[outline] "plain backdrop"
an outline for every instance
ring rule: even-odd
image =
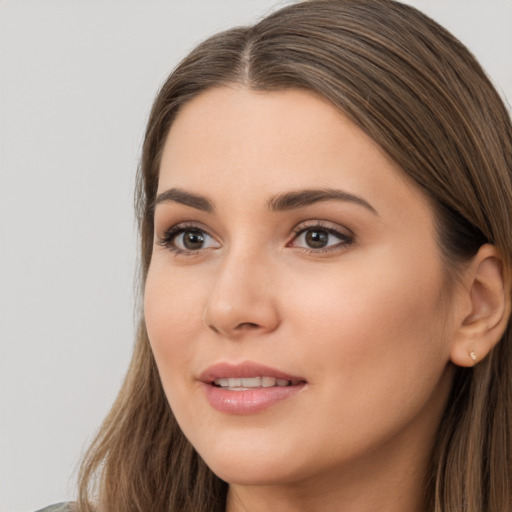
[[[129,361],[134,337],[134,304],[133,281],[136,242],[132,208],[132,191],[145,121],[155,93],[171,69],[198,42],[221,29],[252,22],[284,2],[262,0],[0,0],[1,101],[0,262],[0,512],[28,512],[53,502],[71,499],[74,494],[74,468],[116,395]],[[477,55],[505,99],[512,100],[512,0],[420,0],[411,2],[452,30]]]

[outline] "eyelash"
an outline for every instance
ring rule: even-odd
[[[169,250],[176,255],[193,256],[198,255],[201,251],[201,249],[195,251],[193,250],[185,250],[178,247],[174,244],[175,239],[180,235],[188,232],[192,232],[200,234],[205,234],[209,237],[212,238],[207,231],[193,224],[178,224],[166,230],[160,238],[159,236],[157,244]]]
[[[354,236],[351,234],[346,234],[319,221],[315,221],[314,224],[304,224],[297,227],[293,232],[293,238],[287,245],[287,247],[291,247],[293,242],[297,240],[301,235],[309,231],[318,231],[325,232],[339,239],[339,242],[327,247],[314,249],[315,248],[300,247],[299,249],[307,253],[314,254],[319,254],[346,249],[355,242]]]
[[[354,237],[324,224],[316,220],[314,224],[306,225],[301,225],[294,229],[292,240],[286,244],[286,247],[293,247],[293,242],[297,240],[301,235],[309,231],[318,231],[325,232],[339,239],[339,242],[324,248],[318,248],[296,247],[302,251],[311,254],[320,254],[347,248],[355,242]],[[180,235],[189,232],[193,232],[205,235],[213,239],[213,237],[204,229],[193,224],[178,224],[166,230],[162,236],[158,237],[157,244],[168,249],[176,255],[195,256],[199,254],[207,248],[195,250],[185,250],[180,248],[175,245],[175,239]]]

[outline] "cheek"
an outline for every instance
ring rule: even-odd
[[[375,447],[384,439],[392,439],[396,433],[404,430],[406,425],[414,425],[418,432],[433,426],[429,423],[437,421],[445,400],[447,388],[443,377],[446,366],[447,356],[440,357],[439,329],[436,323],[436,293],[430,296],[407,293],[403,288],[387,287],[364,290],[353,288],[348,278],[343,286],[329,294],[333,298],[326,303],[325,298],[315,311],[314,303],[321,300],[321,296],[311,296],[309,315],[302,327],[304,346],[302,359],[307,360],[313,388],[317,389],[315,425],[324,425],[324,435],[331,439],[328,448],[321,443],[316,448],[318,452],[327,449],[328,453],[355,453],[359,450]],[[307,424],[308,417],[302,419]],[[396,296],[390,295],[395,290]]]
[[[343,392],[342,400],[348,409],[367,417],[368,405],[376,412],[382,407],[390,407],[402,411],[405,403],[423,403],[439,380],[448,360],[447,343],[440,303],[442,280],[438,266],[424,273],[418,267],[410,265],[388,264],[383,257],[379,265],[345,268],[337,273],[331,272],[328,278],[306,279],[302,284],[305,292],[302,297],[290,293],[288,300],[290,315],[295,314],[296,322],[294,338],[302,340],[303,355],[314,379],[326,386],[331,394]]]
[[[146,283],[144,298],[144,315],[149,339],[165,388],[167,380],[175,376],[174,368],[182,369],[189,367],[187,363],[194,356],[194,345],[190,341],[196,337],[201,327],[200,316],[199,312],[203,298],[195,287],[190,285],[183,285],[177,277],[170,274],[169,269],[161,268],[157,262],[149,271]]]

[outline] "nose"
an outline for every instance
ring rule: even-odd
[[[220,263],[207,302],[204,313],[204,322],[207,327],[217,334],[232,339],[239,339],[248,335],[260,335],[274,331],[280,323],[275,293],[275,285],[270,265],[264,259],[251,256],[247,254],[233,253]]]

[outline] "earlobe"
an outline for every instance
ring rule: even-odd
[[[452,362],[459,366],[469,367],[473,366],[486,357],[491,350],[499,341],[507,325],[510,313],[510,272],[505,266],[502,258],[496,247],[490,244],[485,244],[478,251],[465,271],[465,292],[469,301],[470,307],[460,320],[451,348],[450,357]]]

